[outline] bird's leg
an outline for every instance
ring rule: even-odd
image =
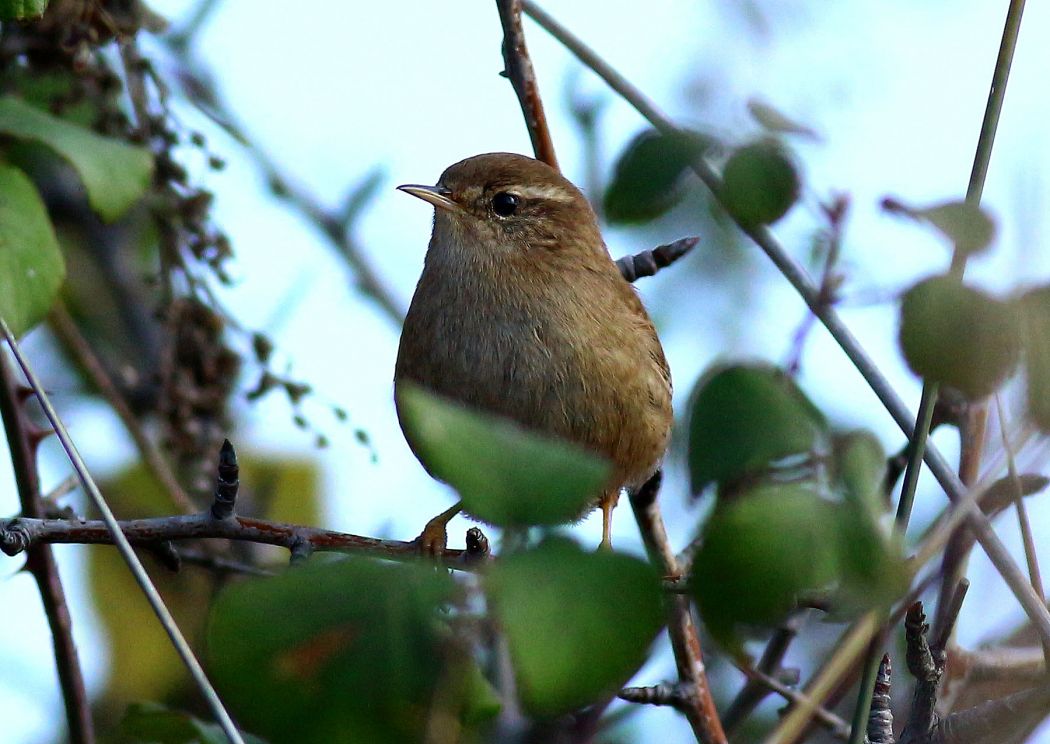
[[[618,489],[603,495],[599,501],[599,505],[603,513],[603,534],[599,549],[612,550],[611,538],[612,520],[612,513],[618,502],[620,493]]]
[[[435,556],[441,553],[447,547],[447,523],[462,511],[462,503],[458,502],[452,507],[431,519],[425,526],[422,532],[413,542],[418,545],[421,553],[426,556]]]

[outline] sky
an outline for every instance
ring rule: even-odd
[[[889,193],[918,206],[963,197],[1005,14],[1005,3],[931,1],[756,2],[760,21],[735,4],[655,0],[645,3],[551,2],[544,6],[678,120],[710,128],[735,143],[760,134],[747,112],[747,101],[758,97],[819,132],[819,142],[795,142],[806,182],[803,202],[774,230],[793,255],[805,260],[820,199],[845,191],[853,200],[843,258],[848,277],[843,317],[913,408],[920,388],[896,351],[893,296],[921,277],[944,268],[950,253],[937,236],[881,213],[878,201]],[[485,151],[531,152],[517,101],[501,70],[499,22],[493,2],[368,2],[362,11],[337,1],[310,3],[309,12],[290,12],[287,4],[224,0],[196,43],[201,58],[215,71],[227,106],[285,174],[332,206],[377,165],[383,167],[383,185],[356,227],[355,237],[402,307],[406,308],[420,270],[432,217],[425,205],[394,190],[397,183],[432,183],[449,163]],[[315,456],[323,465],[327,528],[408,539],[454,499],[449,489],[430,480],[405,446],[393,412],[391,379],[399,329],[353,289],[352,275],[309,224],[271,198],[250,159],[195,111],[185,107],[179,117],[209,132],[211,148],[230,162],[225,172],[198,174],[216,194],[216,219],[231,236],[238,258],[229,267],[237,285],[222,296],[244,326],[268,331],[293,372],[349,412],[352,426],[339,426],[318,403],[310,412],[333,442],[321,453],[291,423],[287,405],[276,399],[238,408],[239,436],[257,450]],[[1049,7],[1033,2],[1026,13],[983,201],[1000,226],[995,248],[973,263],[969,276],[979,285],[1003,294],[1049,277],[1050,253],[1042,249],[1050,200],[1042,174],[1050,171],[1049,100],[1044,93],[1048,51],[1038,32],[1050,23]],[[695,282],[661,276],[637,285],[659,326],[676,382],[676,409],[680,412],[699,372],[719,358],[783,359],[805,308],[768,262],[749,246],[753,282],[745,324],[733,326],[741,300]],[[0,615],[0,710],[9,742],[49,742],[61,712],[46,628],[32,583],[11,560],[0,561],[0,605],[18,610]],[[565,103],[569,83],[604,105],[600,128],[605,167],[645,123],[530,21],[525,28],[562,168],[578,184],[584,177],[583,152]],[[801,383],[837,423],[873,429],[888,449],[900,447],[900,434],[827,335],[817,330],[807,348]],[[973,645],[1017,624],[1020,612],[983,556],[976,554],[970,568],[974,586],[960,620],[959,641]],[[67,423],[96,473],[115,472],[132,457],[128,440],[105,407],[65,397]],[[56,549],[71,590],[76,635],[91,688],[104,684],[106,663],[82,580],[82,557],[75,546]],[[680,463],[670,462],[673,477],[662,496],[673,541],[680,547],[691,538],[699,513],[688,503]],[[614,257],[683,236],[651,230],[610,229],[605,235]],[[637,741],[680,740],[689,731],[676,715],[655,709]],[[639,551],[637,533],[626,509],[619,510],[614,533],[618,547]],[[0,515],[17,511],[8,462],[0,463]],[[943,506],[937,491],[924,482],[915,519],[928,519]],[[640,684],[671,674],[666,653],[639,673]],[[1050,527],[1050,509],[1035,499],[1030,510],[1037,536]],[[594,517],[573,530],[581,542],[598,544],[600,521]],[[168,0],[150,4],[171,19],[181,18],[192,3]],[[69,472],[52,451],[45,466],[45,486]],[[1004,518],[1001,533],[1016,550],[1018,530]],[[449,544],[458,545],[469,521],[455,521]],[[354,441],[354,426],[370,433],[372,450]],[[956,446],[951,435],[934,439],[950,455]]]

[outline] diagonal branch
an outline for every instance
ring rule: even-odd
[[[65,706],[69,738],[75,744],[91,744],[95,740],[90,706],[73,637],[71,619],[56,561],[49,545],[39,544],[28,550],[25,567],[36,581],[52,636],[56,666]],[[26,418],[22,403],[24,399],[16,388],[9,362],[4,354],[0,354],[0,411],[6,432],[22,513],[33,518],[44,517],[44,506],[41,498],[36,460],[36,447],[41,435]]]
[[[504,33],[502,51],[505,67],[503,75],[509,79],[519,100],[536,157],[557,170],[559,168],[535,74],[527,49],[521,20],[522,0],[497,0],[497,5]]]

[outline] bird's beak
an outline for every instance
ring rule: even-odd
[[[432,204],[437,208],[453,212],[461,211],[461,206],[451,199],[451,190],[440,186],[434,186],[410,184],[397,186],[397,189],[421,199]]]

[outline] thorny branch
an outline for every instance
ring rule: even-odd
[[[25,566],[36,582],[52,635],[55,661],[64,702],[69,736],[73,744],[90,744],[95,740],[90,706],[72,633],[71,619],[56,561],[49,545],[39,544],[28,548]],[[24,406],[26,398],[17,387],[6,355],[0,353],[0,406],[18,492],[22,513],[34,518],[44,517],[44,505],[40,495],[40,486],[36,460],[37,445],[48,432],[37,428],[27,420]]]

